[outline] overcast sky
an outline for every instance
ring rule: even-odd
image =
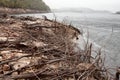
[[[116,11],[120,11],[120,0],[42,0],[46,2],[46,5],[47,3],[50,7],[50,8],[54,9],[65,8],[77,8],[81,7],[94,9],[97,10],[103,10]]]

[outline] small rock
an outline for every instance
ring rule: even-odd
[[[93,69],[94,67],[92,64],[88,63],[81,63],[76,67],[79,68],[81,70]]]
[[[11,51],[1,51],[1,54],[7,54],[11,53]]]
[[[0,18],[7,18],[8,16],[8,14],[4,13],[0,13]]]
[[[18,72],[14,72],[14,73],[11,74],[13,75],[18,75]]]
[[[15,70],[19,68],[23,67],[29,64],[30,64],[30,59],[28,58],[23,58],[14,63],[13,67]]]
[[[36,47],[43,47],[48,45],[42,42],[39,42],[33,41],[33,45]]]
[[[10,70],[10,66],[6,64],[3,66],[3,71],[9,71]]]
[[[2,57],[0,55],[0,61],[2,61]]]
[[[4,42],[7,41],[7,37],[0,37],[0,42]]]

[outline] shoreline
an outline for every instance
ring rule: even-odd
[[[3,7],[0,7],[0,13],[15,14],[25,14],[30,13],[28,14],[33,13],[48,13],[52,11],[43,11],[37,10],[27,9],[15,8],[17,9]]]
[[[1,16],[0,19],[0,53],[1,69],[0,78],[7,79],[9,78],[14,79],[31,79],[31,78],[35,79],[36,75],[42,79],[42,80],[46,80],[61,79],[62,76],[63,80],[69,79],[67,80],[77,80],[86,78],[85,79],[85,80],[89,79],[94,80],[98,79],[99,80],[104,80],[108,79],[108,75],[104,74],[108,72],[104,70],[104,62],[100,61],[102,60],[101,56],[101,52],[94,57],[91,55],[92,51],[92,44],[86,44],[86,48],[83,50],[79,50],[77,53],[75,50],[76,44],[72,41],[75,40],[73,39],[78,40],[78,36],[83,34],[78,30],[78,29],[73,26],[60,23],[54,20],[50,20],[46,18],[42,19],[40,18],[36,18],[28,16],[25,17],[21,16],[20,17],[16,16],[6,16]],[[34,75],[33,73],[34,70]]]

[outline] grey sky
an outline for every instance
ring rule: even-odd
[[[78,7],[76,8],[80,7],[91,8],[97,10],[103,10],[116,11],[120,11],[120,0],[44,0],[46,3],[47,4],[52,8],[54,9],[65,8],[70,8],[68,7],[73,8],[75,8]]]

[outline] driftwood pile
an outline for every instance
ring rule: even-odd
[[[108,77],[105,76],[105,70],[103,69],[103,65],[104,65],[100,56],[101,56],[100,53],[102,52],[99,51],[97,56],[92,58],[91,53],[92,44],[90,45],[86,45],[86,49],[84,50],[79,51],[75,51],[75,45],[73,41],[73,39],[78,39],[78,35],[82,35],[80,31],[70,25],[65,25],[61,23],[59,23],[53,20],[43,19],[39,19],[31,17],[20,17],[3,15],[0,18],[0,80],[108,80]]]

